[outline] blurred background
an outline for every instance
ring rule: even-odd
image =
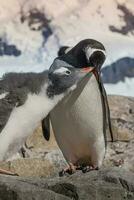
[[[98,40],[103,43],[107,51],[107,59],[103,66],[102,73],[103,82],[108,93],[113,94],[129,96],[134,96],[134,0],[48,0],[5,0],[7,1],[0,0],[0,78],[6,72],[16,71],[23,72],[33,71],[38,72],[49,68],[54,59],[57,55],[57,52],[60,46],[64,45],[73,46],[82,39],[91,38]]]

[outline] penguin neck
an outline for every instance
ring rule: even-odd
[[[66,95],[68,96],[64,98],[63,105],[69,106],[69,107],[73,105],[77,100],[85,88],[85,87],[91,78],[92,76],[92,74],[88,74],[88,76],[86,76],[82,79],[83,80],[79,82],[76,89],[70,93],[68,94],[70,95]]]
[[[65,93],[64,92],[60,94],[55,94],[55,92],[54,88],[53,88],[51,83],[50,82],[46,84],[41,88],[41,90],[39,94],[40,99],[44,100],[43,101],[44,109],[44,114],[47,115],[58,103],[58,102],[62,100],[65,95]]]

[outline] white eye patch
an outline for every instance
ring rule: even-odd
[[[68,68],[62,67],[54,71],[55,74],[63,74],[70,75],[71,73],[71,72]]]
[[[92,54],[96,51],[100,51],[101,52],[106,56],[106,52],[104,50],[92,48],[91,47],[87,47],[85,51],[87,59],[89,59]]]

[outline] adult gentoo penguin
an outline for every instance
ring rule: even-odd
[[[12,155],[18,151],[22,146],[28,137],[38,125],[39,123],[50,111],[68,92],[73,90],[76,86],[79,81],[86,75],[88,71],[71,68],[65,65],[59,68],[58,69],[59,63],[55,61],[54,62],[57,67],[56,69],[51,70],[53,67],[53,63],[49,71],[45,71],[41,73],[13,73],[5,74],[0,81],[0,161],[10,159]],[[0,169],[0,173],[13,174],[4,170]]]
[[[73,48],[65,47],[61,48],[59,52],[59,57],[57,58],[59,62],[61,67],[64,65],[68,66],[69,64],[73,68],[81,68],[90,67],[94,68],[94,71],[84,78],[77,88],[70,95],[65,98],[52,110],[47,118],[42,121],[42,125],[44,136],[48,141],[50,132],[49,119],[51,120],[52,127],[58,144],[63,154],[69,165],[69,167],[61,173],[68,171],[69,173],[81,168],[84,171],[92,169],[97,169],[101,167],[105,155],[106,145],[106,127],[107,123],[112,137],[112,135],[108,104],[104,87],[103,86],[100,75],[100,69],[106,58],[106,54],[104,46],[100,42],[91,39],[87,39],[80,42]],[[53,65],[53,70],[60,69],[59,66]]]

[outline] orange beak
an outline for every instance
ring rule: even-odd
[[[87,73],[92,72],[94,69],[94,67],[84,67],[84,69],[83,67],[81,71]]]

